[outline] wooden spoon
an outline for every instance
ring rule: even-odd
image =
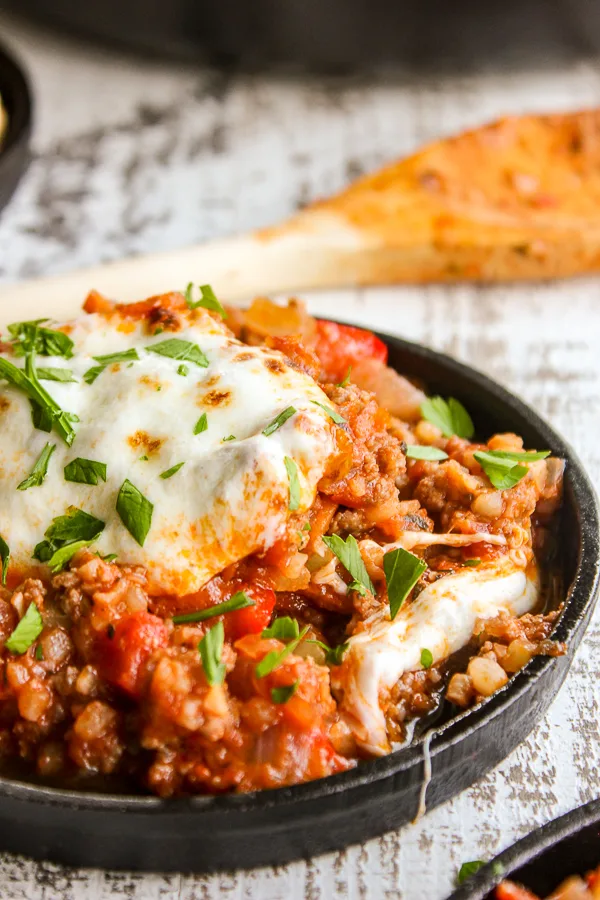
[[[238,301],[262,294],[363,285],[471,280],[484,282],[563,277],[600,269],[600,109],[567,114],[512,117],[434,144],[357,182],[339,194],[309,206],[280,225],[240,236],[144,257],[131,258],[68,274],[9,286],[0,291],[0,299],[20,320],[39,314],[41,300],[55,318],[72,314],[91,287],[123,302],[186,286],[186,282],[209,283],[225,301]]]

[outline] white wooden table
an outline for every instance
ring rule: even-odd
[[[352,177],[437,136],[513,111],[571,108],[600,103],[600,67],[566,62],[554,71],[385,83],[295,81],[259,78],[240,80],[164,64],[135,61],[45,37],[0,16],[0,30],[29,65],[37,98],[34,161],[15,199],[0,219],[0,280],[9,280],[73,268],[134,253],[165,249],[274,222],[307,200],[336,189]],[[145,875],[67,870],[10,856],[0,857],[1,898],[197,900],[391,898],[443,900],[462,861],[491,856],[538,825],[598,794],[600,674],[600,621],[597,617],[548,716],[519,749],[480,783],[413,826],[345,852],[278,868],[209,877]],[[310,308],[386,329],[447,351],[487,372],[527,399],[571,440],[598,483],[600,473],[600,278],[546,286],[479,288],[467,286],[351,291],[311,296]],[[181,272],[182,282],[202,275]]]

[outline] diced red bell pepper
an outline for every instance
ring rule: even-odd
[[[509,881],[503,881],[496,889],[496,900],[540,900],[537,896],[528,890],[513,882]]]
[[[235,641],[247,634],[259,634],[270,622],[276,599],[274,591],[268,588],[253,585],[242,588],[248,596],[254,602],[254,606],[244,608],[227,614],[223,617],[226,637],[231,641]]]
[[[98,643],[96,655],[99,672],[103,678],[135,697],[140,697],[143,687],[143,668],[153,651],[168,644],[168,631],[162,619],[147,612],[139,612],[127,616],[118,621],[113,632],[110,628]]]
[[[388,347],[370,331],[353,326],[343,325],[326,320],[316,319],[317,337],[315,347],[315,351],[327,376],[339,381],[344,379],[349,369],[360,361],[366,359],[376,359],[386,364],[388,356]]]

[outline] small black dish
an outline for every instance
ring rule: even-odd
[[[573,875],[583,876],[600,865],[600,800],[594,800],[550,822],[525,837],[502,853],[472,876],[456,891],[452,894],[449,900],[494,900],[494,889],[504,879],[510,879],[544,898],[551,894],[563,880]]]
[[[5,133],[0,138],[0,210],[9,202],[19,181],[30,161],[29,145],[32,121],[32,101],[28,81],[23,71],[11,56],[0,47],[0,96],[7,115],[8,121]]]
[[[425,383],[431,392],[458,397],[468,407],[482,436],[509,429],[522,435],[528,447],[548,448],[567,461],[561,539],[565,607],[553,635],[568,645],[568,654],[559,658],[536,657],[498,693],[474,709],[444,717],[407,747],[388,756],[363,763],[351,771],[299,786],[244,795],[206,796],[165,800],[154,797],[57,789],[6,777],[0,779],[0,848],[73,865],[138,870],[201,872],[269,865],[328,852],[371,838],[410,822],[417,812],[424,776],[424,761],[428,744],[432,770],[426,797],[429,809],[449,799],[489,771],[523,741],[550,704],[563,681],[593,609],[599,581],[599,512],[593,488],[572,448],[527,405],[482,374],[442,354],[388,335],[379,335],[389,346],[390,364],[399,371]]]

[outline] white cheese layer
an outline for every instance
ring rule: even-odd
[[[75,441],[70,449],[55,431],[49,434],[33,429],[29,401],[20,391],[0,381],[0,533],[10,546],[12,564],[19,568],[33,566],[32,552],[55,516],[63,515],[70,506],[78,507],[107,523],[93,549],[118,555],[118,561],[145,565],[155,588],[181,595],[195,591],[226,566],[254,552],[268,548],[286,531],[290,490],[285,456],[296,462],[300,485],[300,512],[313,505],[317,485],[335,448],[335,426],[325,411],[313,402],[330,403],[313,379],[289,366],[281,354],[234,341],[220,324],[200,309],[193,313],[182,331],[150,335],[145,324],[115,316],[85,315],[71,323],[67,331],[76,345],[71,360],[37,356],[37,367],[64,367],[73,370],[76,383],[41,382],[63,409],[79,416]],[[154,506],[151,528],[142,548],[128,532],[116,512],[116,496],[125,479],[129,479]],[[146,347],[174,337],[198,344],[210,362],[206,369],[186,360],[187,375],[177,374],[182,361],[147,352]],[[65,481],[64,466],[76,457],[107,463],[107,482],[92,486]],[[56,445],[43,485],[20,492],[16,486],[28,476],[47,441]],[[110,365],[89,385],[82,374],[97,364],[92,357],[130,350],[136,348],[141,360]],[[270,436],[261,435],[262,430],[289,405],[298,411]],[[194,435],[194,427],[205,412],[208,430]],[[183,461],[183,468],[163,481],[160,474]],[[20,367],[23,360],[3,354]]]
[[[331,682],[341,699],[339,708],[351,727],[360,746],[373,755],[384,755],[390,751],[381,701],[404,673],[421,669],[421,650],[431,650],[434,662],[441,661],[467,644],[473,634],[476,620],[491,618],[503,611],[519,617],[535,607],[539,594],[537,577],[528,575],[506,559],[443,577],[426,587],[413,602],[404,604],[393,621],[389,620],[389,610],[379,611],[364,622],[364,629],[351,637],[341,667],[335,672]]]

